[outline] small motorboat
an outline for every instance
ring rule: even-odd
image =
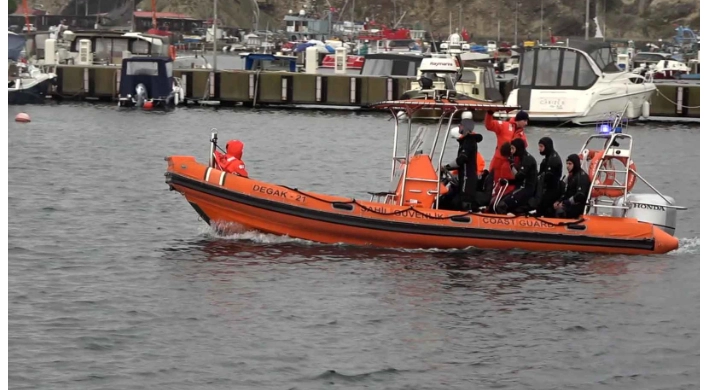
[[[19,63],[9,64],[8,105],[40,104],[45,102],[47,98],[51,97],[52,88],[57,82],[57,78],[56,74],[44,71],[38,67],[30,64]]]
[[[429,57],[423,58],[418,70],[418,79],[411,84],[411,89],[403,93],[399,100],[418,99],[436,99],[439,95],[462,103],[479,104],[502,103],[503,98],[495,86],[492,66],[487,68],[481,64],[476,68],[466,67],[458,53],[456,54],[433,54]],[[418,110],[414,118],[438,120],[443,112],[437,110]],[[474,120],[483,120],[485,113],[481,111],[474,111]]]
[[[52,86],[57,84],[57,77],[55,73],[45,71],[40,68],[28,63],[23,59],[20,58],[24,49],[26,40],[24,36],[9,32],[8,46],[9,52],[8,61],[8,105],[36,104],[44,103],[47,97],[50,97]]]
[[[166,157],[167,164],[166,181],[170,189],[182,194],[204,221],[223,232],[254,230],[324,243],[340,243],[392,248],[447,248],[520,249],[532,251],[568,251],[631,254],[657,254],[678,249],[678,239],[674,237],[676,210],[685,208],[675,206],[673,199],[658,192],[647,194],[630,194],[637,178],[645,182],[636,170],[631,158],[631,139],[617,120],[599,127],[599,134],[591,135],[581,150],[582,161],[588,161],[592,184],[585,211],[579,219],[542,218],[529,211],[519,215],[501,215],[475,211],[447,211],[439,208],[439,196],[446,193],[445,178],[439,172],[447,145],[448,135],[455,113],[468,110],[508,111],[520,108],[494,104],[469,104],[443,98],[427,100],[418,99],[387,101],[375,104],[376,108],[390,110],[395,123],[391,178],[392,186],[387,192],[372,192],[369,201],[316,193],[236,175],[220,170],[215,161],[217,134],[212,134],[208,164],[198,162],[195,157],[178,155]],[[423,109],[443,111],[437,128],[421,126],[416,134],[412,134],[412,115]],[[406,122],[406,132],[399,131],[402,119]],[[597,149],[590,149],[597,141],[605,145]]]
[[[185,92],[180,79],[172,76],[173,60],[169,57],[131,57],[123,59],[120,80],[119,107],[139,107],[147,109],[156,108],[169,108],[177,106],[185,100]]]

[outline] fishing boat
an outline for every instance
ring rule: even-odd
[[[566,251],[633,254],[657,254],[678,249],[678,239],[674,237],[676,210],[685,208],[675,206],[674,200],[650,187],[655,193],[631,194],[636,179],[646,182],[636,170],[631,157],[632,138],[616,120],[601,127],[600,132],[589,137],[580,154],[590,163],[592,185],[585,212],[577,219],[542,218],[529,211],[518,215],[498,215],[477,210],[451,211],[439,208],[439,196],[447,192],[446,177],[440,171],[453,118],[460,111],[489,111],[506,112],[520,108],[496,104],[470,104],[444,98],[387,101],[374,104],[376,108],[389,110],[394,119],[394,140],[390,190],[383,192],[370,192],[370,200],[362,200],[316,193],[223,172],[216,163],[217,133],[212,133],[208,163],[198,162],[195,157],[176,155],[167,157],[166,182],[170,189],[182,194],[203,220],[220,231],[229,232],[252,230],[324,243],[338,243],[393,248],[475,248],[506,250],[515,248],[532,251]],[[438,127],[422,127],[413,135],[411,118],[418,110],[442,110]],[[595,142],[604,143],[603,147],[591,149]]]

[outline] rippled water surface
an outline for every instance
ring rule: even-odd
[[[323,388],[446,389],[691,389],[699,387],[699,173],[699,130],[697,126],[650,125],[633,127],[636,163],[645,178],[690,209],[679,214],[677,235],[682,238],[679,251],[659,256],[610,256],[482,251],[403,251],[321,245],[254,233],[220,238],[209,230],[183,198],[164,184],[165,155],[184,154],[207,159],[210,128],[217,128],[222,142],[237,137],[246,143],[244,158],[252,177],[311,190],[356,197],[388,187],[392,130],[386,115],[308,111],[181,109],[168,113],[117,110],[114,106],[54,105],[22,107],[34,120],[28,125],[11,121],[19,108],[9,107],[9,382],[12,389],[318,389]],[[543,135],[552,135],[562,156],[579,150],[591,128],[532,128],[527,130],[532,144]],[[495,139],[484,131],[483,152],[489,159]],[[673,164],[661,156],[674,149]]]

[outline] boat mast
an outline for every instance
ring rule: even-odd
[[[543,34],[544,14],[544,0],[541,0],[541,8],[540,13],[541,11],[540,22],[540,44],[542,44],[543,40]]]
[[[589,20],[590,4],[590,0],[586,0],[586,4],[585,23],[585,40],[588,40],[589,38]]]
[[[216,33],[217,27],[216,29],[217,19],[217,0],[213,0],[213,60],[212,69],[215,76],[216,76],[217,62],[217,40]]]
[[[131,5],[131,32],[135,32],[136,31],[135,24],[135,0],[132,0]]]

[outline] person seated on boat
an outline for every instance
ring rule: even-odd
[[[235,174],[244,177],[249,177],[244,162],[242,161],[242,157],[244,145],[240,140],[229,140],[226,145],[226,151],[225,155],[215,150],[215,160],[219,168],[225,172]]]
[[[502,145],[515,139],[522,139],[526,148],[528,145],[524,129],[528,122],[529,117],[527,112],[520,110],[515,117],[507,121],[502,121],[496,120],[493,116],[493,111],[488,111],[485,117],[484,123],[487,130],[494,132],[496,135],[496,148],[494,152],[494,156],[491,161],[489,167],[489,171],[494,171],[501,166],[508,164],[507,158],[500,154],[500,149]]]
[[[524,139],[516,138],[511,143],[511,151],[514,158],[514,162],[512,166],[512,171],[514,178],[511,182],[506,179],[500,179],[500,184],[504,185],[507,183],[515,185],[516,189],[501,199],[495,211],[500,214],[513,213],[524,213],[531,209],[529,202],[535,196],[537,189],[537,161],[526,150]]]
[[[556,216],[560,218],[577,218],[583,214],[586,205],[586,201],[591,187],[591,182],[587,173],[582,169],[580,159],[577,154],[572,154],[567,157],[566,164],[567,170],[566,187],[563,195],[553,206],[556,212]]]
[[[554,148],[553,140],[548,137],[542,137],[539,141],[539,151],[543,158],[540,164],[538,180],[537,201],[536,213],[538,216],[551,217],[555,217],[554,203],[560,198],[561,194],[562,162],[560,157]]]
[[[492,192],[489,204],[489,211],[494,213],[494,200],[499,199],[515,190],[515,185],[511,183],[514,179],[514,175],[512,171],[512,167],[515,160],[511,152],[511,144],[507,142],[500,146],[499,152],[506,160],[506,164],[501,164],[494,170],[489,172],[493,182]]]
[[[452,128],[450,135],[456,138],[459,145],[456,159],[442,168],[448,171],[458,170],[458,182],[459,184],[458,193],[452,202],[457,209],[462,210],[471,210],[478,209],[478,204],[476,200],[476,194],[478,187],[478,143],[482,141],[483,137],[481,135],[474,132],[474,123],[472,119],[472,114],[469,110],[462,113],[461,124],[457,127]]]

